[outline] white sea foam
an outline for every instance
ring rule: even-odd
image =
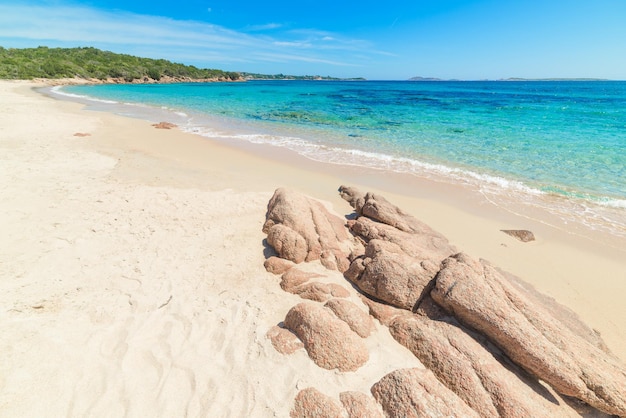
[[[596,202],[600,205],[608,207],[622,209],[626,209],[626,200],[620,199],[603,199],[598,202]]]
[[[114,104],[118,104],[119,102],[112,100],[100,99],[85,95],[80,95],[66,92],[61,88],[64,86],[55,86],[50,89],[51,92],[61,96],[69,97],[70,98],[86,100],[99,103]]]
[[[495,189],[504,190],[513,190],[533,195],[540,195],[545,194],[541,190],[528,186],[522,182],[466,169],[440,164],[425,162],[410,158],[393,156],[388,154],[349,148],[345,148],[323,144],[319,144],[297,137],[263,134],[226,133],[203,127],[194,126],[187,129],[188,131],[208,137],[214,137],[231,140],[241,140],[256,144],[264,144],[287,148],[311,159],[316,161],[344,165],[358,166],[428,177],[434,176],[447,178],[456,183],[472,184],[482,190]]]
[[[152,106],[146,104],[134,102],[124,102],[123,105],[126,106],[134,107],[147,108],[152,108]],[[168,109],[163,109],[166,110]]]

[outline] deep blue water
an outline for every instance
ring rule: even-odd
[[[139,103],[176,112],[177,122],[184,128],[204,135],[259,142],[288,147],[314,159],[344,164],[357,164],[427,176],[444,176],[452,180],[478,184],[494,193],[524,193],[529,196],[545,195],[561,197],[583,206],[585,212],[591,206],[626,210],[626,82],[605,81],[455,82],[383,82],[254,81],[243,83],[214,83],[200,84],[67,86],[62,92],[110,100],[120,113],[133,114],[132,106],[123,108],[122,103]],[[622,227],[618,218],[616,228]]]

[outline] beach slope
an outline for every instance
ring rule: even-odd
[[[336,191],[339,184],[360,182],[369,190],[383,190],[389,199],[449,238],[452,243],[515,274],[578,313],[587,324],[599,331],[615,355],[626,360],[626,303],[626,264],[619,250],[499,211],[471,198],[405,179],[381,181],[381,174],[319,165],[276,152],[272,158],[218,143],[180,131],[155,129],[149,122],[84,110],[79,104],[54,100],[32,91],[33,83],[0,82],[0,325],[0,417],[83,416],[288,416],[297,392],[313,385],[334,397],[347,390],[366,392],[383,376],[399,368],[424,368],[409,350],[397,345],[386,328],[376,322],[374,331],[365,341],[371,357],[356,373],[341,373],[316,366],[302,349],[286,356],[277,352],[266,335],[301,298],[280,289],[280,280],[262,267],[268,251],[262,229],[269,200],[277,187],[292,187],[324,201],[329,210],[344,214],[350,211]],[[349,300],[364,305],[339,272],[329,273],[318,263],[308,263],[307,268],[325,275],[325,280],[349,288]],[[539,239],[523,244],[499,231],[518,228],[532,229]],[[401,186],[422,192],[418,195],[403,195]]]

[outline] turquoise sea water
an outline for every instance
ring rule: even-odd
[[[313,159],[342,164],[354,164],[471,184],[493,199],[506,196],[536,206],[545,206],[560,216],[578,216],[577,221],[618,234],[626,235],[626,82],[603,81],[505,82],[384,82],[253,81],[244,83],[66,86],[59,91],[65,94],[100,99],[91,104],[128,115],[163,120],[156,112],[170,112],[171,119],[187,130],[208,136],[264,143],[289,148]]]

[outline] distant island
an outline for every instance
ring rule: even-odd
[[[590,78],[534,78],[530,79],[528,78],[524,78],[510,77],[512,78],[500,79],[496,81],[609,81],[608,79]]]
[[[185,82],[221,81],[272,80],[363,80],[362,78],[346,79],[310,75],[298,76],[280,74],[270,75],[242,72],[233,72],[214,69],[201,69],[194,66],[176,63],[163,59],[144,58],[105,51],[92,47],[60,48],[41,47],[20,49],[0,47],[0,79],[23,80],[42,79],[97,83],[162,83]]]
[[[488,80],[489,79],[481,80],[469,80],[447,79],[443,79],[431,77],[423,77],[417,76],[409,79],[406,81],[510,81],[514,82],[519,81],[527,82],[538,81],[610,81],[606,79],[592,78],[524,78],[514,77],[498,79]]]
[[[430,77],[423,77],[417,76],[409,79],[407,80],[410,81],[444,81],[443,79]]]

